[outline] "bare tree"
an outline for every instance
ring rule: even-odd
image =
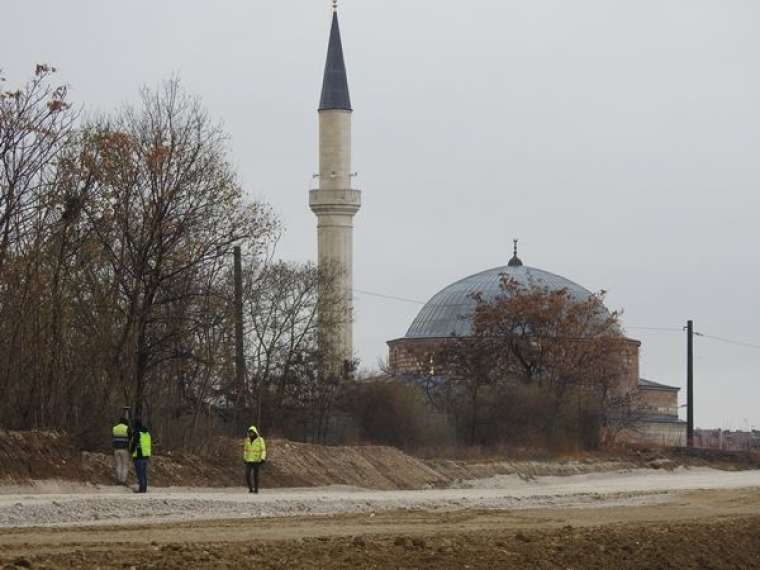
[[[0,211],[0,379],[6,397],[0,405],[0,424],[17,428],[52,427],[70,429],[86,447],[106,440],[107,420],[119,407],[133,404],[139,417],[150,420],[172,444],[196,445],[199,432],[217,423],[229,430],[228,411],[238,406],[249,416],[254,413],[284,431],[316,439],[324,438],[331,421],[332,407],[345,379],[319,376],[331,348],[319,340],[318,324],[330,326],[331,302],[338,303],[331,275],[310,265],[271,263],[279,227],[268,207],[260,202],[247,204],[227,158],[225,133],[212,122],[197,100],[183,92],[177,80],[167,81],[157,90],[143,90],[140,102],[109,117],[95,118],[74,131],[65,89],[47,87],[52,69],[41,66],[31,83],[18,92],[4,92],[0,100],[2,180]],[[243,390],[233,382],[231,266],[233,245],[241,245],[247,261],[245,318],[249,376]]]
[[[504,361],[504,355],[499,355],[497,343],[493,339],[483,335],[479,330],[469,337],[456,337],[446,342],[432,357],[434,365],[427,387],[432,400],[440,402],[437,407],[445,410],[457,418],[464,414],[468,444],[475,445],[481,441],[479,431],[482,425],[487,423],[495,399],[494,395],[504,380],[501,365]],[[445,381],[437,382],[434,370],[439,370]]]
[[[21,88],[14,90],[0,90],[0,195],[0,274],[4,270],[8,254],[16,249],[25,238],[29,238],[40,212],[40,206],[46,190],[50,186],[56,157],[70,135],[75,118],[75,114],[66,100],[67,90],[65,86],[52,87],[50,80],[55,69],[46,65],[37,65],[33,79]],[[0,76],[0,88],[5,80]]]
[[[337,303],[337,296],[332,293],[335,289],[336,277],[325,268],[319,269],[313,265],[282,262],[271,263],[261,266],[253,262],[248,264],[245,270],[244,306],[246,315],[247,367],[249,373],[245,401],[252,405],[255,416],[266,425],[296,433],[293,425],[287,426],[288,422],[300,425],[299,433],[314,438],[324,430],[336,385],[336,380],[318,375],[327,348],[319,332],[320,326],[330,326],[329,318],[318,318],[319,313],[332,302]],[[329,316],[337,311],[328,311]]]
[[[226,158],[226,137],[219,126],[212,124],[198,100],[184,94],[177,79],[166,82],[158,91],[143,89],[140,106],[127,108],[112,119],[102,120],[88,129],[93,153],[88,159],[97,172],[97,187],[84,209],[107,259],[114,278],[120,319],[111,352],[114,371],[130,370],[131,392],[138,415],[145,399],[152,372],[164,361],[176,358],[176,341],[186,323],[187,313],[177,308],[188,298],[203,297],[204,292],[196,278],[203,267],[231,254],[233,243],[245,240],[253,250],[262,250],[276,229],[276,222],[267,207],[260,203],[244,205],[240,188]]]
[[[55,69],[46,65],[37,65],[32,79],[22,87],[14,90],[2,89],[4,80],[0,77],[0,321],[2,329],[0,344],[0,377],[7,399],[14,403],[16,421],[44,424],[50,420],[50,402],[54,384],[51,374],[60,354],[59,350],[60,328],[62,304],[59,294],[60,270],[54,268],[54,259],[60,260],[63,254],[55,255],[60,216],[54,196],[60,170],[60,155],[72,136],[76,116],[66,98],[67,87],[51,85]],[[16,396],[12,382],[25,388]]]

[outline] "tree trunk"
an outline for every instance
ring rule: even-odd
[[[478,414],[478,398],[480,386],[478,383],[474,388],[472,392],[471,405],[471,419],[470,442],[471,445],[475,445],[476,441],[477,432]]]

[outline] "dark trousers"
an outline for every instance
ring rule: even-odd
[[[250,491],[258,492],[259,471],[261,464],[260,462],[246,462],[246,482]]]
[[[148,470],[149,460],[146,458],[139,459],[135,459],[134,462],[135,469],[138,482],[138,488],[139,492],[147,492],[148,480]]]

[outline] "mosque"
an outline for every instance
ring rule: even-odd
[[[361,206],[361,192],[351,188],[351,104],[337,12],[337,2],[333,2],[333,13],[319,109],[319,188],[310,192],[309,205],[317,217],[318,257],[320,267],[334,264],[342,268],[338,285],[341,303],[337,310],[339,318],[331,320],[330,343],[336,347],[333,369],[344,368],[353,356],[352,325],[352,250],[353,218]],[[435,348],[454,336],[465,337],[471,333],[470,316],[475,306],[472,294],[478,292],[487,301],[503,294],[500,285],[503,274],[528,287],[536,286],[553,290],[566,289],[574,299],[585,300],[592,294],[589,290],[565,277],[523,263],[518,256],[516,242],[514,254],[506,265],[492,268],[463,278],[441,289],[421,309],[403,337],[388,341],[390,368],[398,375],[409,377],[426,373],[415,357],[420,346]],[[686,424],[678,418],[678,388],[641,378],[639,374],[639,359],[640,341],[626,337],[622,357],[625,361],[624,389],[634,395],[639,407],[636,424],[630,428],[627,439],[643,443],[666,445],[684,445],[686,440]]]
[[[449,339],[456,337],[468,337],[472,325],[469,315],[473,314],[476,304],[472,294],[480,293],[484,301],[489,302],[505,294],[500,285],[504,275],[526,288],[538,287],[549,290],[566,290],[575,301],[587,300],[593,294],[589,290],[565,277],[538,268],[525,265],[519,257],[515,245],[515,252],[507,265],[491,268],[459,280],[445,287],[429,299],[412,322],[404,337],[388,341],[390,369],[400,376],[412,377],[427,373],[428,364],[419,362],[418,355],[422,352],[435,353]],[[678,418],[678,388],[641,378],[639,374],[639,353],[641,341],[625,337],[621,358],[625,358],[623,391],[632,395],[637,407],[634,423],[622,435],[626,440],[639,443],[674,446],[684,445],[686,441],[686,424]]]

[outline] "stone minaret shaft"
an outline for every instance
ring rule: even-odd
[[[319,110],[319,188],[310,192],[309,206],[318,218],[318,262],[323,274],[335,276],[328,295],[322,295],[329,287],[320,290],[320,348],[326,353],[328,374],[340,374],[345,368],[345,363],[353,358],[352,312],[352,286],[353,218],[361,206],[361,193],[351,188],[351,106],[337,14],[333,15]]]

